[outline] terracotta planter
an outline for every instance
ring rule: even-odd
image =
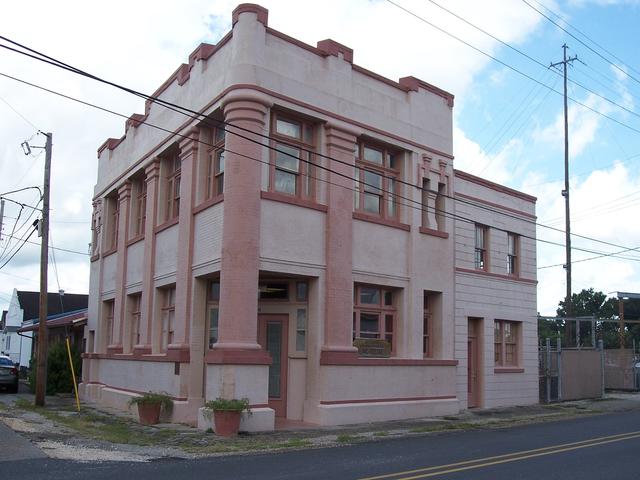
[[[153,425],[159,423],[159,420],[161,408],[161,403],[138,403],[137,406],[139,415],[140,423],[144,425]]]
[[[241,415],[241,411],[218,410],[214,410],[213,415],[214,415],[215,433],[218,435],[227,437],[236,435],[239,430]]]

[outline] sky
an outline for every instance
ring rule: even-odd
[[[574,293],[588,287],[607,293],[617,291],[640,292],[640,251],[640,225],[640,63],[638,59],[640,0],[447,0],[326,0],[322,2],[261,0],[260,4],[269,9],[269,26],[312,45],[329,37],[354,49],[354,63],[393,79],[413,75],[454,94],[454,167],[537,196],[538,312],[553,316],[559,300],[565,296],[564,245],[564,158],[562,74],[548,65],[562,60],[564,43],[574,60],[568,68],[571,225]],[[124,119],[56,96],[6,77],[13,77],[125,114],[145,112],[142,99],[0,48],[0,193],[42,185],[44,160],[44,137],[36,132],[53,132],[51,196],[51,246],[48,291],[88,293],[91,203],[97,168],[97,148],[109,137],[119,138],[124,132]],[[239,2],[225,0],[135,1],[114,0],[107,2],[25,0],[3,4],[0,35],[99,76],[150,94],[163,83],[201,42],[216,43],[231,27],[231,12]],[[0,309],[7,308],[12,289],[39,290],[39,240],[35,234],[7,263],[36,216],[34,210],[7,201],[0,248]],[[2,196],[35,207],[41,194],[34,188]],[[33,153],[25,156],[21,145],[27,140]]]

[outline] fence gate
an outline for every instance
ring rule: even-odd
[[[548,403],[562,400],[561,379],[561,346],[560,339],[557,339],[556,345],[552,347],[550,339],[546,338],[546,345],[539,345],[539,389],[540,403]]]

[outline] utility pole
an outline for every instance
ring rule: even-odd
[[[570,201],[569,194],[570,190],[569,183],[569,154],[568,131],[567,81],[567,65],[577,59],[577,55],[573,57],[567,57],[567,51],[568,47],[565,43],[563,46],[563,61],[551,64],[550,67],[556,67],[563,64],[564,88],[564,166],[565,180],[564,189],[561,194],[565,199],[565,236],[566,262],[564,266],[566,271],[566,288],[565,307],[566,317],[570,318],[573,316],[571,274],[572,276],[571,254],[570,219]]]
[[[50,173],[52,150],[52,133],[46,133],[44,179],[43,204],[41,225],[41,251],[40,274],[39,320],[38,335],[37,368],[36,381],[35,404],[38,406],[44,406],[45,404],[47,369],[47,361],[48,339],[47,329],[48,303],[48,250],[49,228]]]

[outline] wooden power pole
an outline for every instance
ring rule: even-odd
[[[35,404],[39,406],[45,406],[47,367],[48,335],[47,330],[48,302],[48,250],[49,228],[50,173],[52,150],[52,133],[46,133],[43,203],[42,216],[40,227],[41,235],[40,287],[38,341]]]
[[[572,294],[571,275],[572,277],[571,252],[570,207],[569,194],[570,190],[569,183],[569,164],[568,121],[567,90],[567,65],[578,58],[576,56],[567,58],[567,51],[568,47],[565,43],[562,48],[564,53],[563,57],[563,61],[551,64],[550,67],[556,67],[563,64],[564,88],[564,170],[565,176],[564,189],[561,194],[565,199],[565,238],[566,262],[564,266],[566,271],[566,289],[565,306],[566,318],[573,318]],[[567,325],[564,326],[566,331]]]

